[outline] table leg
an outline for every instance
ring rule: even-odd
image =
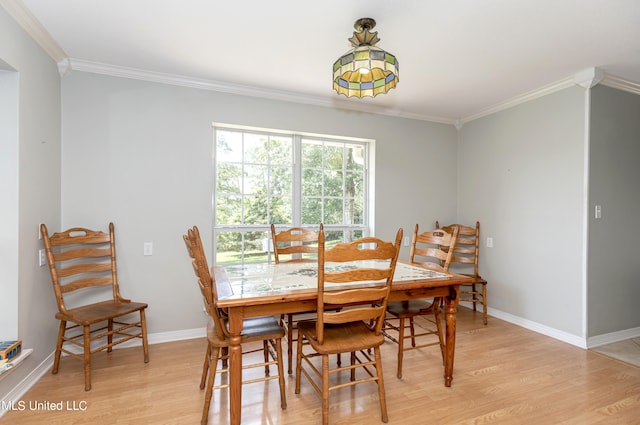
[[[452,383],[453,375],[456,329],[456,315],[458,300],[459,285],[450,288],[450,296],[445,297],[445,309],[446,331],[446,346],[445,371],[444,378],[446,387],[450,387]]]
[[[242,386],[242,358],[241,335],[243,324],[243,315],[241,309],[229,309],[229,329],[230,335],[229,358],[229,381],[230,415],[230,424],[235,425],[241,425]]]

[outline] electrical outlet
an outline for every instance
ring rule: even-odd
[[[410,238],[407,236],[405,236],[403,240],[403,245],[406,247],[410,245]]]
[[[493,238],[491,237],[487,237],[486,240],[486,245],[488,248],[492,248],[493,246]]]
[[[602,217],[602,206],[600,205],[595,205],[595,219],[601,219]]]
[[[153,246],[152,242],[146,242],[144,243],[143,252],[145,256],[151,256],[153,252]]]
[[[44,266],[46,263],[46,254],[45,249],[39,249],[38,253],[39,255],[39,266]]]

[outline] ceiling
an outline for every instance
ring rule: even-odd
[[[285,97],[291,100],[358,109],[445,122],[458,122],[540,89],[570,78],[584,70],[592,68],[631,83],[640,82],[640,0],[327,0],[310,2],[297,0],[258,1],[180,0],[0,0],[1,4],[33,35],[57,61],[68,59],[71,66],[118,71],[122,74],[171,76],[172,81],[195,81],[222,90],[249,90],[262,96]],[[351,47],[348,38],[352,36],[354,22],[362,16],[377,20],[378,46],[396,55],[400,64],[399,82],[396,89],[375,98],[348,99],[332,90],[332,63]]]

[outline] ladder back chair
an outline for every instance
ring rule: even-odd
[[[217,307],[217,290],[207,262],[198,228],[194,225],[183,237],[189,254],[192,259],[192,264],[202,296],[205,308],[210,318],[207,325],[207,337],[208,343],[201,377],[200,388],[204,389],[206,384],[205,401],[201,421],[201,425],[207,425],[210,405],[214,389],[228,388],[228,382],[215,385],[215,378],[217,373],[228,373],[228,348],[230,344],[226,311]],[[282,360],[281,340],[284,335],[284,330],[273,316],[267,316],[244,319],[242,336],[243,356],[262,351],[264,361],[250,364],[243,365],[243,370],[252,368],[265,367],[265,376],[243,381],[243,385],[253,383],[278,379],[279,383],[281,409],[286,409],[286,396]],[[270,373],[270,368],[274,364],[279,372],[274,377]],[[261,341],[261,348],[253,349],[246,346]],[[217,368],[220,361],[221,369]]]
[[[445,361],[445,346],[441,320],[441,310],[442,300],[439,296],[433,299],[424,299],[389,302],[387,308],[387,317],[384,328],[384,335],[392,341],[398,344],[397,365],[397,378],[402,378],[403,357],[405,351],[418,349],[430,346],[439,345],[443,362]],[[415,265],[438,271],[448,272],[453,255],[447,248],[455,246],[458,234],[457,229],[451,234],[441,229],[420,233],[418,224],[415,224],[410,253],[410,262]],[[426,319],[420,322],[421,326],[417,326],[414,319],[421,315]],[[410,339],[410,345],[406,344],[406,339]],[[405,334],[408,328],[409,335]],[[438,338],[429,337],[431,335]]]
[[[294,227],[276,232],[275,224],[271,224],[271,232],[275,263],[278,264],[282,262],[317,262],[318,245],[318,233],[310,229],[298,227]],[[285,329],[287,336],[288,375],[292,375],[293,360],[293,342],[297,340],[297,331],[294,337],[294,332],[298,320],[313,318],[316,317],[314,313],[291,313],[281,316],[281,324]]]
[[[308,379],[312,386],[322,397],[322,424],[328,425],[329,391],[367,382],[377,383],[382,422],[388,421],[380,348],[385,339],[381,332],[402,236],[402,228],[397,231],[395,243],[383,241],[377,238],[367,237],[348,243],[341,243],[325,251],[325,236],[322,226],[319,234],[317,320],[298,322],[299,341],[297,346],[295,394],[299,394],[302,374]],[[329,369],[329,355],[350,352],[350,365]],[[350,381],[330,386],[330,375],[350,370]],[[354,262],[360,260],[380,260],[380,268],[371,266],[359,267]],[[341,283],[362,282],[359,286],[340,286]],[[356,378],[356,369],[366,372],[365,376]],[[316,357],[321,357],[321,368],[317,367]],[[369,353],[372,348],[374,352],[373,359]],[[308,340],[308,345],[301,343]]]
[[[461,285],[460,296],[460,301],[464,301],[472,303],[474,312],[477,310],[476,305],[479,303],[483,305],[483,321],[484,325],[488,324],[486,291],[487,281],[481,277],[478,271],[479,243],[480,224],[477,220],[474,227],[460,224],[452,224],[441,228],[451,233],[454,227],[459,227],[459,235],[456,244],[451,262],[453,268],[456,273],[460,270],[462,274],[473,278],[473,282]],[[436,228],[440,227],[438,221],[436,221]]]
[[[141,339],[145,364],[149,361],[145,311],[148,305],[126,299],[121,295],[117,276],[115,243],[113,223],[109,223],[109,233],[83,228],[73,228],[50,235],[45,224],[40,227],[58,310],[54,317],[60,321],[52,373],[57,375],[62,352],[84,362],[85,391],[91,390],[91,355],[104,350],[110,353],[115,345],[137,338]],[[92,298],[90,303],[82,302],[89,294]],[[105,287],[102,293],[95,287]],[[97,301],[98,294],[102,294],[101,300]],[[125,317],[136,314],[133,318]]]

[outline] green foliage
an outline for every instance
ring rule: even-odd
[[[299,222],[305,225],[317,225],[322,222],[328,225],[364,225],[364,164],[355,157],[362,158],[362,145],[339,141],[302,138],[301,145],[300,217],[298,221],[293,216],[294,140],[292,136],[267,134],[236,130],[217,130],[215,190],[216,247],[219,262],[244,257],[241,261],[250,261],[250,252],[254,253],[251,258],[267,259],[263,244],[268,235],[263,232],[235,231],[223,231],[220,226],[241,226],[269,228],[270,223],[288,225]],[[338,231],[334,240],[352,240],[353,233]]]

